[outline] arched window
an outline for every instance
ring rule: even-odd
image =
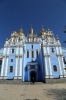
[[[65,56],[64,55],[63,60],[64,64],[66,64]]]
[[[13,66],[10,66],[10,72],[13,72]]]
[[[31,45],[32,50],[33,49],[33,45]]]
[[[34,58],[34,51],[32,51],[32,58]]]
[[[36,52],[36,56],[38,59],[38,49]]]
[[[27,53],[26,56],[27,54],[27,58],[29,58],[29,51],[25,52]]]
[[[12,49],[12,53],[14,53],[14,49]]]
[[[55,64],[53,67],[54,71],[57,71],[57,66]]]

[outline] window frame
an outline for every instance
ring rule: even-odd
[[[57,66],[55,65],[53,65],[53,68],[54,72],[57,72]]]
[[[13,66],[10,66],[10,73],[13,72]]]
[[[36,50],[36,58],[38,58],[38,53],[37,55],[38,50]]]
[[[64,64],[66,64],[66,60],[64,55],[63,60]]]
[[[27,50],[26,53],[26,57],[29,58],[29,50]]]
[[[14,53],[14,49],[12,49],[12,53]]]
[[[11,59],[11,62],[13,62],[13,59]]]

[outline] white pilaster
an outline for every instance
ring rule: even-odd
[[[49,78],[48,73],[47,62],[46,57],[45,56],[44,58],[45,62],[44,60],[45,64],[45,71],[46,75],[45,78]]]
[[[8,62],[9,52],[10,48],[8,47],[6,58],[6,64],[5,73],[4,77],[5,75],[5,79],[7,79],[7,75],[8,67]]]
[[[4,48],[3,53],[4,57],[2,61],[2,65],[1,72],[1,76],[4,76],[4,67],[5,63],[4,65],[5,61],[5,60],[6,48]]]
[[[49,47],[47,47],[48,57],[50,69],[50,78],[53,78],[52,74],[52,70],[50,58],[50,52]]]
[[[60,52],[61,55],[62,53],[61,46],[60,48],[59,46]]]
[[[5,73],[4,77],[5,75],[5,79],[7,79],[7,75],[8,65],[8,58],[6,58],[6,64]]]
[[[5,58],[3,58],[2,65],[1,72],[1,76],[4,76],[4,72],[3,74],[4,68],[4,64]]]
[[[60,77],[62,77],[62,71],[60,61],[59,55],[58,57],[58,61],[60,72]]]
[[[64,67],[63,57],[61,57],[62,60],[63,72],[65,78],[66,76],[64,69],[65,65]]]
[[[49,78],[48,73],[47,61],[46,56],[46,51],[47,53],[46,47],[43,47],[43,52],[44,56],[45,68],[45,74],[46,72],[45,78]]]
[[[16,61],[15,72],[14,79],[17,79],[17,73],[18,61],[18,47],[16,47]]]
[[[22,79],[22,53],[23,49],[24,48],[20,47],[20,66],[19,75],[19,79]]]
[[[53,78],[52,72],[52,68],[51,64],[50,57],[48,57],[49,61],[50,71],[50,78]]]
[[[56,47],[56,54],[58,55],[59,54],[58,47]]]

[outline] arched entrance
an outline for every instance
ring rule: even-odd
[[[33,77],[34,77],[34,81],[36,81],[36,72],[35,71],[31,71],[30,76],[30,81],[32,82],[33,81]]]

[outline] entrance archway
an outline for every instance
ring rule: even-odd
[[[31,71],[30,76],[31,83],[33,81],[33,77],[34,77],[34,81],[36,81],[36,72],[35,71]]]

